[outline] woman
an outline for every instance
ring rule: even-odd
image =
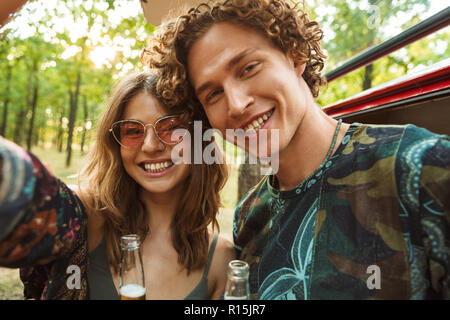
[[[77,196],[60,181],[52,177],[37,159],[8,142],[0,144],[2,171],[6,174],[0,185],[6,196],[0,198],[0,228],[0,265],[21,268],[21,277],[25,287],[25,298],[58,299],[118,299],[118,280],[120,252],[120,235],[135,233],[140,236],[145,277],[148,299],[217,299],[222,295],[225,285],[227,263],[234,258],[233,246],[224,238],[214,236],[213,230],[218,228],[216,216],[220,204],[219,193],[226,179],[226,167],[219,165],[172,163],[171,151],[182,139],[181,135],[171,135],[175,129],[191,129],[187,115],[179,113],[177,109],[167,110],[155,96],[156,74],[149,72],[141,72],[126,77],[117,87],[100,122],[96,141],[88,164],[82,172]],[[69,283],[73,274],[67,270],[79,270],[81,279],[79,287]],[[7,179],[11,168],[21,168],[19,176],[23,179]]]

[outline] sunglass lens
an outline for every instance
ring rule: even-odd
[[[119,139],[121,144],[127,147],[134,147],[141,143],[144,137],[145,129],[143,125],[139,123],[133,122],[122,122],[117,125],[119,132]]]
[[[156,130],[158,135],[161,139],[167,143],[172,144],[179,143],[183,138],[186,133],[188,127],[180,118],[172,117],[174,118],[169,118],[161,120],[162,121],[157,122],[156,126]]]

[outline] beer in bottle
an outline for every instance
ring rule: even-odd
[[[120,273],[119,284],[120,300],[145,300],[145,291],[146,293],[142,259],[140,251],[140,240],[138,235],[134,234],[121,236],[121,252]]]

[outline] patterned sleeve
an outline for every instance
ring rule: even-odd
[[[13,268],[32,266],[38,264],[46,264],[64,256],[70,255],[79,245],[86,233],[86,212],[79,198],[61,181],[48,172],[41,162],[33,155],[14,144],[0,137],[0,265]]]
[[[419,183],[420,222],[422,229],[422,237],[427,257],[430,277],[430,286],[437,298],[450,299],[450,142],[448,137],[442,137],[430,148],[424,153]]]

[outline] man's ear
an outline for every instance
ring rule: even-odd
[[[296,61],[298,62],[294,62],[294,68],[296,71],[296,72],[299,77],[303,75],[304,72],[306,67],[306,62],[303,62],[303,63]]]

